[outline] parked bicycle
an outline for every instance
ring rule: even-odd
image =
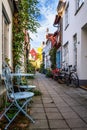
[[[76,66],[72,67],[72,65],[69,71],[69,76],[67,85],[70,85],[74,87],[79,87],[79,80],[76,69]]]
[[[62,69],[59,74],[58,79],[59,84],[60,83],[64,83],[68,86],[79,87],[79,80],[76,70],[76,66],[72,67],[72,65],[70,65],[67,67]]]

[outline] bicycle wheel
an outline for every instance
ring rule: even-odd
[[[65,73],[60,73],[59,77],[58,75],[58,80],[57,78],[58,83],[63,84],[64,84],[66,80],[65,79]]]
[[[72,74],[71,72],[70,78],[70,82],[71,86],[75,87],[79,87],[79,80],[77,75],[74,71]]]
[[[68,73],[66,73],[65,76],[65,82],[68,87],[70,83],[70,78]]]

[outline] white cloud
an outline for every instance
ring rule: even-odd
[[[40,46],[43,40],[44,41],[45,41],[46,29],[49,28],[49,33],[54,33],[57,28],[53,27],[53,23],[55,18],[55,16],[57,12],[56,10],[58,2],[57,0],[39,0],[40,2],[40,10],[41,16],[39,22],[41,26],[42,27],[38,28],[36,35],[34,32],[34,34],[30,33],[30,35],[33,40],[32,42],[31,40],[31,46],[32,48],[36,48]]]

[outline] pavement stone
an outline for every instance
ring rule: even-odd
[[[36,113],[41,113],[39,112],[44,113],[44,108],[40,107],[41,108],[31,108],[30,112],[31,114]]]
[[[44,103],[44,108],[55,108],[56,106],[54,103],[54,102],[50,103]]]
[[[50,78],[46,78],[45,75],[37,73],[35,78],[33,84],[37,86],[37,90],[38,88],[42,93],[42,95],[40,96],[36,96],[33,98],[33,102],[31,106],[30,113],[35,122],[34,124],[32,123],[29,124],[29,130],[87,130],[87,91],[84,90],[80,88],[75,88],[62,84],[58,84],[57,82]]]
[[[41,120],[35,120],[35,123],[34,124],[30,123],[29,130],[32,129],[44,129],[44,130],[48,128],[48,125],[47,120],[43,120],[39,119]]]
[[[76,119],[68,119],[66,120],[68,124],[70,127],[71,128],[80,128],[81,127],[82,128],[87,127],[87,123],[85,123],[82,119],[78,118]]]
[[[58,119],[63,119],[62,115],[60,114],[62,113],[56,112],[48,112],[46,113],[48,120],[53,119],[51,120],[55,119],[53,120]]]
[[[71,111],[70,112],[66,112],[62,113],[63,117],[66,119],[72,119],[79,118],[79,117],[75,112]]]
[[[66,120],[49,120],[49,124],[51,129],[54,128],[61,128],[62,129],[69,128],[66,122],[64,121]]]
[[[65,129],[50,129],[53,130],[69,130],[71,129],[67,129],[63,128]]]
[[[49,112],[58,112],[57,108],[45,108],[46,113]]]
[[[41,119],[42,120],[46,120],[46,114],[44,113],[39,112],[41,113],[36,114],[38,113],[33,113],[32,116],[32,118],[33,116],[35,121],[37,118],[37,120]]]

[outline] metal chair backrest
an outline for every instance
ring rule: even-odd
[[[3,60],[2,67],[2,76],[4,77],[5,76],[5,72],[4,72],[7,67],[8,69],[11,74],[11,70],[8,64],[4,61]]]
[[[15,69],[15,73],[21,73],[21,70],[19,65],[16,65]],[[21,76],[17,76],[16,79],[17,85],[20,85],[21,83]]]
[[[14,120],[19,113],[21,112],[30,120],[34,123],[35,122],[32,118],[27,112],[27,104],[28,106],[31,100],[34,95],[34,93],[30,92],[14,92],[14,88],[13,88],[14,86],[13,85],[11,73],[8,67],[4,67],[6,68],[3,68],[4,79],[7,95],[7,97],[8,101],[7,99],[8,104],[5,109],[3,113],[0,115],[0,120],[4,115],[8,121],[7,125],[5,126],[5,130],[7,130],[9,126]],[[13,116],[10,118],[9,116],[10,110],[14,110],[15,111]]]
[[[4,80],[6,89],[7,95],[10,101],[10,95],[13,93],[14,94],[13,84],[11,76],[11,73],[8,67],[5,67],[3,70]]]
[[[18,65],[16,65],[15,69],[15,73],[20,73],[21,71],[20,66]]]

